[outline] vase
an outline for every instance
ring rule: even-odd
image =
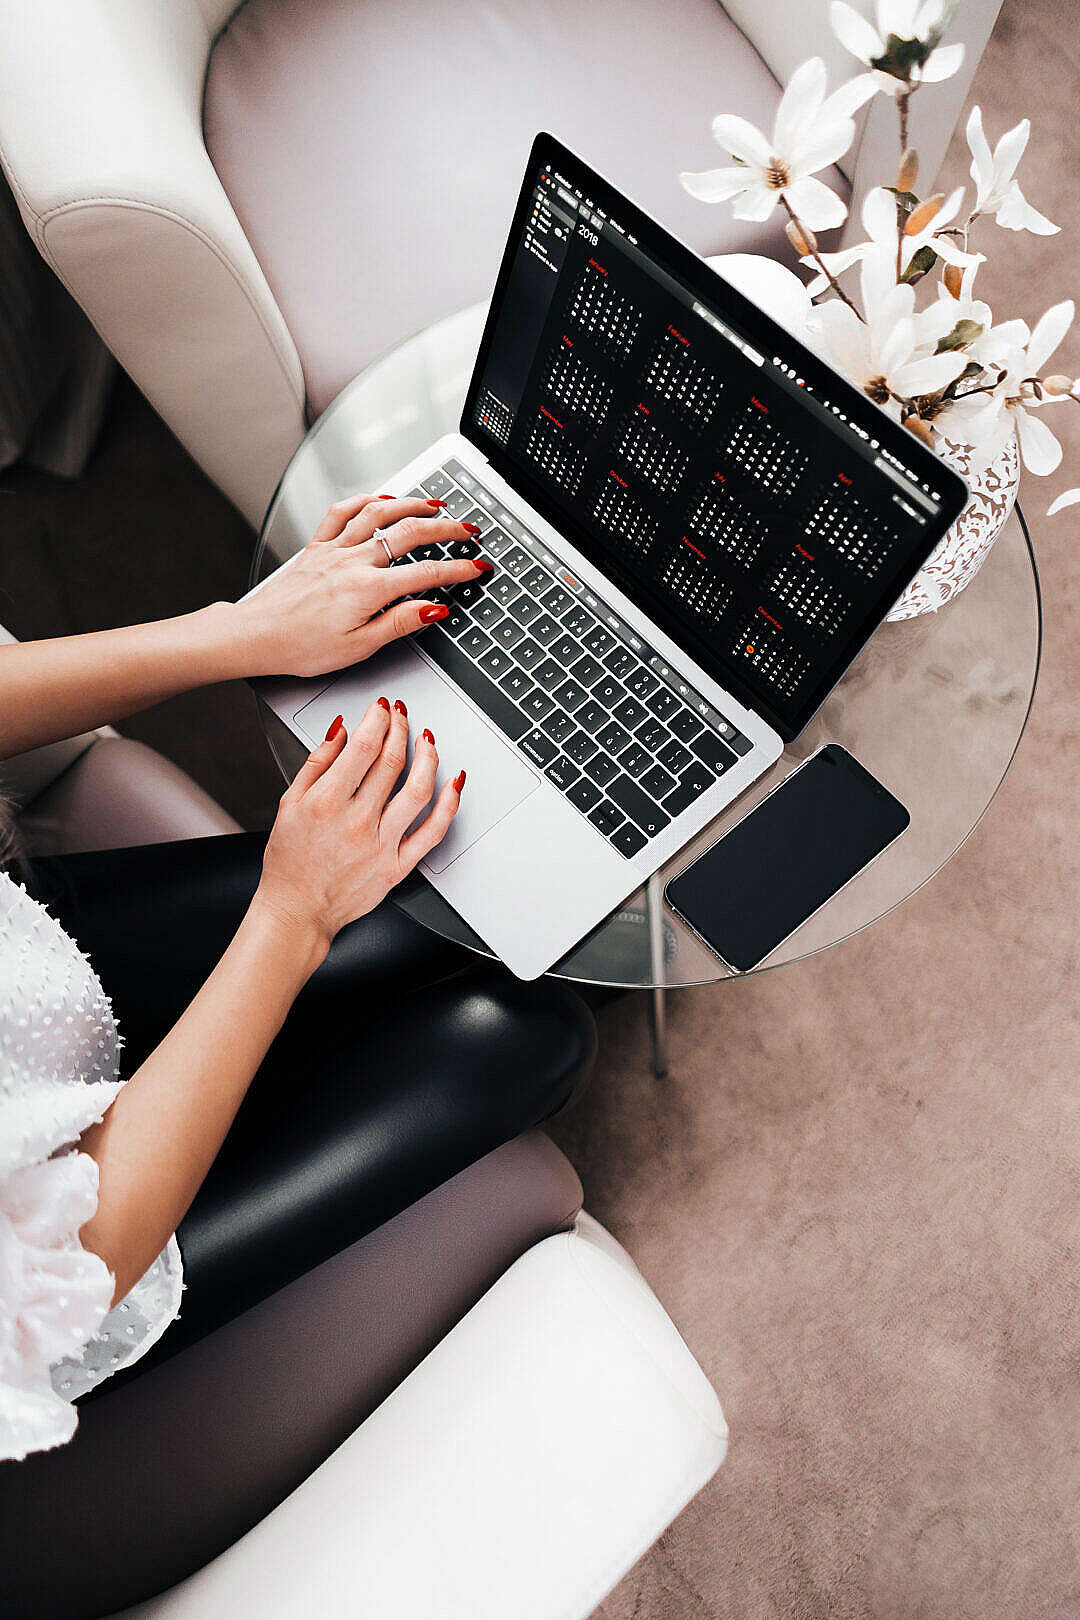
[[[888,615],[888,622],[903,620],[938,610],[969,584],[983,564],[997,536],[1013,510],[1019,481],[1020,463],[1017,442],[1014,434],[990,463],[973,468],[974,449],[942,440],[937,448],[941,459],[966,479],[971,495],[963,510]]]

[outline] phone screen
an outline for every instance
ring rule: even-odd
[[[905,830],[911,820],[906,808],[842,747],[832,743],[818,751],[714,845],[666,886],[671,906],[728,965],[742,972],[754,967]]]

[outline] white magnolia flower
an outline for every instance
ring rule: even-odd
[[[1040,235],[1056,234],[1060,229],[1027,202],[1014,175],[1030,135],[1030,121],[1026,118],[999,138],[992,154],[983,129],[981,109],[977,106],[972,109],[966,128],[966,137],[972,156],[970,174],[977,187],[973,215],[986,214],[995,216],[999,225],[1012,231],[1027,230]]]
[[[1052,516],[1064,509],[1080,502],[1080,488],[1074,488],[1064,492],[1055,499],[1047,510],[1046,516]]]
[[[895,199],[890,191],[879,186],[868,193],[863,206],[862,221],[869,240],[846,249],[819,255],[822,264],[835,277],[858,261],[874,265],[876,280],[896,281],[897,216]],[[964,270],[973,269],[982,261],[983,255],[970,254],[957,246],[954,237],[935,234],[950,225],[959,208],[964,188],[959,188],[943,203],[941,208],[920,232],[903,238],[900,257],[901,273],[906,272],[917,252],[927,245],[941,258]],[[828,286],[828,278],[820,272],[808,286],[814,297]]]
[[[851,115],[872,93],[855,80],[826,98],[826,71],[821,58],[811,58],[794,73],[779,103],[771,137],[736,115],[719,115],[713,120],[712,133],[718,144],[732,154],[734,164],[711,171],[680,174],[682,185],[693,196],[705,202],[733,201],[735,218],[760,222],[769,218],[781,196],[804,224],[814,231],[840,225],[847,215],[846,204],[815,175],[845,154],[856,132]]]
[[[1030,379],[1038,377],[1071,326],[1075,312],[1073,301],[1066,300],[1048,309],[1029,336],[1024,321],[1004,322],[979,341],[987,353],[986,372],[997,380],[984,391],[963,393],[951,406],[941,425],[946,437],[978,447],[983,461],[992,459],[1015,429],[1026,470],[1042,477],[1054,471],[1062,460],[1062,448],[1055,435],[1036,412],[1069,396],[1035,395]],[[989,352],[997,348],[996,359],[989,359]]]
[[[957,73],[965,57],[962,43],[944,47],[937,45],[953,7],[944,0],[876,0],[876,27],[844,0],[832,0],[830,17],[834,33],[847,50],[872,69],[873,87],[897,96],[923,82],[939,82]],[[890,38],[909,48],[898,58],[890,52]],[[881,67],[886,61],[894,71]]]
[[[927,330],[926,312],[915,313],[913,287],[894,284],[883,293],[873,283],[873,269],[864,263],[862,290],[866,319],[864,323],[850,306],[835,298],[816,310],[817,332],[824,355],[872,399],[899,420],[900,401],[940,392],[959,376],[967,363],[964,355],[957,351],[934,354],[937,338]]]

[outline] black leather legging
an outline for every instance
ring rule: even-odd
[[[425,930],[389,903],[344,931],[297,1001],[254,1080],[218,1158],[179,1230],[187,1287],[181,1316],[147,1357],[123,1376],[131,1381],[373,1230],[480,1157],[563,1107],[590,1065],[596,1048],[593,1018],[577,995],[549,980],[524,985]],[[125,1040],[124,1069],[130,1073],[186,1006],[230,939],[258,881],[264,838],[240,835],[26,863],[20,875],[87,953],[112,1001]],[[0,1466],[0,1612],[23,1613],[62,1524],[27,1522],[27,1503],[37,1501],[48,1516],[84,1513],[86,1503],[64,1503],[64,1451],[80,1445],[81,1429],[69,1448]],[[120,1489],[103,1462],[102,1490]],[[19,1546],[8,1537],[18,1522]]]

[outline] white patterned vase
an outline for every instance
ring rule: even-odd
[[[971,495],[962,512],[888,615],[890,623],[937,610],[960,592],[975,577],[1014,507],[1020,475],[1020,462],[1015,435],[991,463],[972,471],[972,448],[942,440],[937,448],[942,460],[966,479]]]

